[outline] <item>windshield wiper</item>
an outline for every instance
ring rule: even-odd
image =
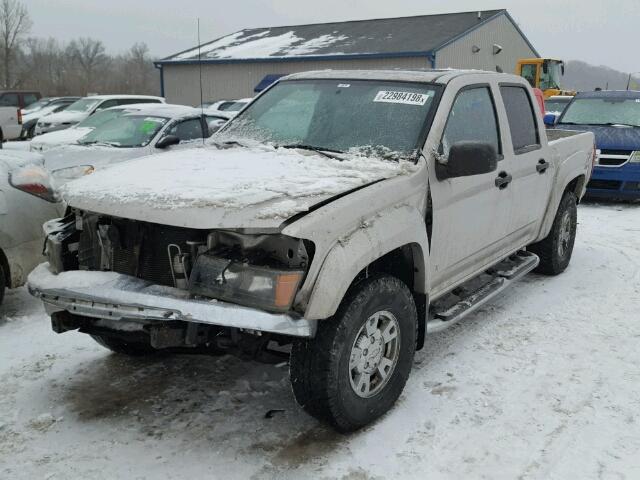
[[[625,127],[640,128],[640,125],[629,124],[625,123],[615,122],[610,122],[606,123],[598,124],[596,125],[604,126]]]
[[[303,144],[289,144],[287,145],[283,145],[277,146],[277,148],[294,149],[299,149],[313,151],[322,155],[328,158],[343,161],[344,159],[336,155],[332,155],[330,152],[334,153],[343,154],[344,152],[337,150],[328,148],[320,147],[316,147],[311,145]]]
[[[87,142],[79,143],[80,145],[87,146],[104,146],[115,147],[119,148],[122,146],[120,144],[115,142],[99,141],[90,141],[92,142]]]

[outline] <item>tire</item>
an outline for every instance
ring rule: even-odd
[[[5,291],[7,284],[7,279],[6,279],[3,267],[0,264],[0,305],[2,305],[5,293]]]
[[[311,415],[320,420],[328,423],[341,432],[351,432],[363,427],[380,417],[392,407],[403,390],[411,370],[415,351],[417,334],[417,310],[411,293],[403,282],[393,276],[381,275],[364,280],[350,289],[334,317],[320,322],[315,338],[295,341],[291,350],[290,375],[294,394],[298,403]],[[380,334],[384,331],[390,339],[396,330],[396,340],[383,341]],[[376,370],[374,365],[380,365],[386,372],[386,380],[381,375],[379,366]],[[366,377],[370,380],[368,392],[366,386]],[[377,339],[372,346],[370,340],[373,336]],[[374,374],[367,373],[375,369]]]
[[[27,132],[26,139],[29,140],[34,138],[35,136],[35,123],[32,127],[31,126]]]
[[[146,343],[138,342],[127,342],[121,339],[107,336],[95,335],[90,335],[97,343],[115,353],[136,357],[153,355],[157,353],[158,351]]]
[[[575,196],[571,191],[564,194],[557,211],[552,227],[547,237],[540,241],[529,246],[527,250],[539,256],[540,262],[535,271],[547,275],[557,275],[561,273],[566,269],[570,262],[575,241],[577,225],[577,201]]]

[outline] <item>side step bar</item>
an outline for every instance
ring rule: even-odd
[[[466,282],[432,304],[430,308],[426,331],[431,334],[448,328],[476,310],[538,266],[539,260],[538,256],[530,252],[519,251],[478,276]]]

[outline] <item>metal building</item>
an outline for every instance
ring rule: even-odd
[[[155,62],[161,76],[162,93],[170,103],[197,105],[200,101],[200,68],[202,75],[203,99],[210,100],[252,97],[281,75],[315,69],[471,68],[495,71],[513,72],[518,58],[540,57],[538,53],[506,10],[490,10],[469,12],[268,28],[246,29]]]

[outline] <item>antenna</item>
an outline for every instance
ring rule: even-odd
[[[199,68],[199,81],[200,97],[201,117],[203,141],[203,144],[205,144],[206,138],[206,134],[203,128],[209,128],[205,118],[203,100],[203,93],[202,70],[201,48],[200,25],[200,18],[198,18],[197,21],[198,60]]]

